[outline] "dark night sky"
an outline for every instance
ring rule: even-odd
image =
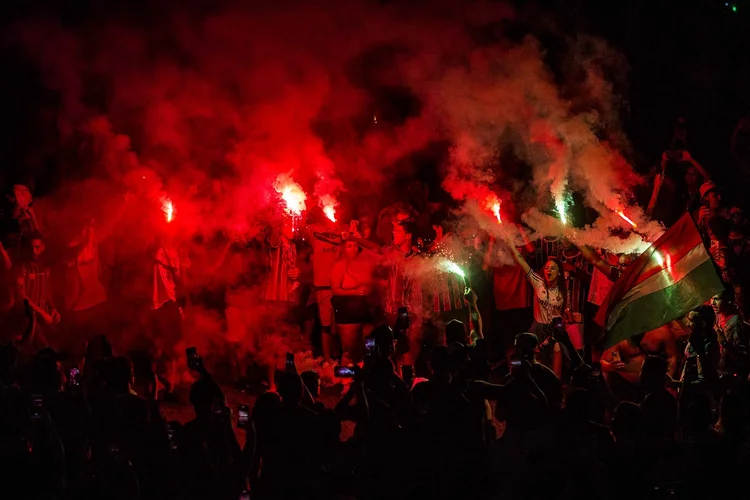
[[[643,172],[669,143],[675,119],[683,115],[688,121],[688,141],[695,157],[716,173],[726,171],[729,164],[729,139],[738,118],[750,110],[750,98],[745,94],[750,87],[750,62],[747,57],[750,11],[750,2],[745,10],[741,1],[736,14],[719,1],[678,2],[674,1],[653,2],[640,0],[622,2],[559,0],[555,2],[543,2],[544,10],[528,2],[514,2],[521,13],[521,21],[516,29],[534,32],[550,50],[550,58],[554,59],[555,45],[562,38],[585,32],[601,36],[624,54],[630,68],[621,91],[628,103],[624,127],[634,147],[637,168]],[[54,114],[41,109],[53,107],[56,97],[42,87],[36,70],[19,57],[17,48],[6,44],[2,49],[4,76],[2,80],[2,143],[5,177],[17,175],[24,170],[18,166],[27,163],[36,164],[35,177],[44,177],[55,169],[55,158],[60,154],[53,144],[46,144],[39,138],[54,136]],[[112,17],[123,16],[138,23],[157,23],[164,12],[165,3],[142,0],[126,2],[103,1],[29,2],[17,0],[2,3],[3,24],[7,28],[17,20],[40,15],[61,19],[63,23],[90,22],[100,16]],[[210,9],[211,2],[190,2],[192,12],[197,13]]]

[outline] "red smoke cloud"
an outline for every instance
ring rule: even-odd
[[[544,49],[531,37],[515,43],[501,37],[503,23],[513,19],[510,7],[494,2],[397,2],[381,4],[362,0],[347,2],[219,2],[208,12],[190,12],[183,6],[163,10],[151,22],[106,18],[71,27],[49,20],[29,20],[17,25],[13,37],[40,69],[46,85],[60,95],[57,119],[63,142],[80,145],[81,161],[115,192],[136,186],[155,199],[168,195],[176,207],[173,225],[183,236],[241,231],[279,209],[273,183],[280,173],[288,173],[305,188],[311,208],[326,194],[348,206],[361,206],[407,184],[393,180],[414,175],[409,155],[440,141],[451,145],[448,163],[435,170],[447,192],[457,200],[484,199],[494,194],[522,208],[550,201],[550,189],[577,189],[592,205],[623,208],[621,198],[639,180],[614,147],[626,148],[617,126],[616,99],[599,62],[615,60],[606,45],[590,37],[571,44],[569,72],[584,74],[574,92],[562,91],[544,60]],[[533,184],[520,184],[505,176],[498,150],[509,146],[532,170]],[[69,206],[58,194],[49,225],[62,224],[72,211],[94,213],[106,220],[116,209],[102,211],[99,204]],[[69,181],[60,191],[81,191],[89,188]],[[494,38],[477,42],[487,26],[494,26]],[[339,220],[367,214],[340,213]]]

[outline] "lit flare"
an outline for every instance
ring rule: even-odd
[[[441,267],[446,271],[460,276],[465,279],[465,274],[463,270],[454,262],[447,259],[441,263]]]
[[[567,224],[567,219],[565,211],[565,201],[563,197],[558,197],[555,201],[555,205],[561,221],[563,225]]]
[[[274,187],[281,197],[285,204],[285,209],[288,214],[298,218],[306,208],[305,202],[307,198],[300,185],[293,181],[289,175],[282,174],[277,177]]]
[[[498,223],[502,224],[502,218],[500,213],[501,203],[500,201],[493,203],[492,207],[492,211],[496,218],[498,222]]]
[[[170,198],[164,197],[161,202],[162,206],[162,210],[165,216],[166,222],[170,223],[173,219],[174,215],[174,207],[172,202]]]
[[[332,222],[337,222],[336,213],[336,208],[338,205],[338,203],[334,197],[330,195],[322,195],[320,198],[319,203],[326,217]]]
[[[622,212],[622,211],[619,210],[615,212],[625,221],[635,229],[636,227],[637,229],[637,224],[631,219]]]

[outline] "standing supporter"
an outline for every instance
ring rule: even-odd
[[[713,217],[721,217],[726,219],[730,218],[732,207],[726,203],[716,185],[712,181],[707,181],[700,187],[701,201],[702,206],[699,211],[697,219],[697,225],[704,235],[707,234],[709,222]]]
[[[107,293],[102,281],[102,267],[99,256],[99,247],[95,231],[91,221],[83,227],[77,236],[70,241],[67,251],[65,285],[65,319],[64,326],[68,337],[66,341],[75,350],[74,344],[89,340],[94,335],[103,333],[106,326],[106,309]]]
[[[296,267],[300,270],[300,275],[298,279],[300,286],[299,290],[298,315],[302,326],[304,338],[308,339],[316,349],[320,349],[320,334],[319,329],[316,330],[318,316],[316,300],[316,295],[313,282],[314,280],[312,258],[312,248],[307,241],[302,240],[297,242],[298,246]]]
[[[164,386],[167,394],[172,398],[177,376],[176,355],[176,348],[182,337],[182,329],[183,311],[178,302],[178,287],[182,287],[183,269],[178,252],[174,246],[172,235],[165,235],[157,238],[153,253],[153,290],[150,323],[150,337],[156,348],[157,366],[157,375]]]
[[[366,248],[381,254],[381,270],[377,274],[381,278],[378,293],[382,307],[381,321],[391,325],[397,325],[397,334],[400,345],[399,358],[405,353],[406,363],[412,363],[416,360],[422,345],[422,333],[423,295],[422,282],[419,278],[415,258],[419,257],[419,249],[416,245],[416,226],[407,220],[392,223],[391,243],[383,247],[362,238],[352,236],[348,238]]]
[[[307,229],[307,238],[313,249],[312,257],[313,265],[313,279],[315,291],[315,300],[317,304],[320,322],[322,330],[321,343],[324,359],[329,360],[334,356],[332,329],[333,311],[331,304],[332,293],[331,288],[331,275],[334,265],[337,260],[342,242],[341,234],[336,223],[321,215],[321,222],[309,225]]]
[[[215,276],[217,285],[225,287],[225,311],[228,349],[231,375],[238,388],[243,389],[247,386],[246,372],[247,364],[246,357],[251,330],[256,323],[253,311],[257,309],[261,299],[261,284],[265,277],[265,256],[261,242],[265,235],[262,225],[255,225],[244,234],[236,232],[231,235],[217,261],[211,269],[211,274]]]
[[[562,376],[562,350],[559,342],[555,341],[557,322],[562,323],[563,319],[563,313],[566,308],[566,295],[565,284],[562,274],[562,267],[558,260],[550,259],[545,263],[542,276],[533,271],[511,240],[507,240],[506,242],[511,251],[513,256],[517,263],[523,270],[534,291],[534,321],[529,329],[543,342],[548,340],[547,347],[552,352],[547,354],[547,363],[559,378]]]
[[[37,350],[48,346],[47,335],[55,330],[54,326],[60,322],[61,317],[56,308],[51,294],[51,276],[50,267],[45,254],[45,244],[41,235],[30,235],[27,241],[28,247],[25,257],[15,269],[16,281],[16,302],[19,307],[26,301],[36,317],[36,326],[29,339],[31,343]]]
[[[459,243],[447,229],[444,217],[433,221],[432,229],[435,233],[435,237],[428,250],[431,262],[435,263],[424,282],[425,313],[435,322],[438,329],[453,319],[463,319],[467,316],[466,305],[464,300],[465,286],[465,279],[440,267],[440,263],[449,260],[460,265],[464,260]]]
[[[17,227],[12,231],[15,238],[15,243],[14,247],[16,251],[21,251],[32,237],[42,234],[41,228],[35,211],[33,206],[34,200],[31,191],[28,186],[21,184],[17,184],[13,186],[13,191],[10,200],[13,206],[13,218]]]
[[[532,302],[533,292],[521,266],[501,264],[492,268],[493,272],[493,283],[494,313],[492,319],[491,337],[488,332],[488,339],[493,355],[504,357],[510,354],[516,335],[526,331],[533,320],[533,311]],[[526,236],[521,227],[517,226],[523,238],[525,245],[516,250],[527,258],[535,253],[536,247]],[[492,238],[488,255],[489,262],[492,263],[496,242]]]
[[[750,369],[750,354],[748,350],[748,335],[747,326],[740,318],[734,303],[734,290],[728,285],[722,292],[712,297],[711,304],[716,317],[715,329],[721,349],[721,355],[719,367],[719,373],[746,379]]]
[[[584,328],[585,312],[585,307],[593,270],[593,266],[585,258],[580,250],[568,241],[564,239],[559,257],[562,267],[566,293],[566,307],[564,314],[566,325],[566,331],[574,348],[582,353],[585,346]]]
[[[283,339],[288,330],[298,328],[294,314],[299,295],[299,282],[300,270],[296,267],[297,259],[297,250],[294,240],[294,229],[290,218],[273,225],[265,241],[265,246],[268,253],[268,267],[262,296],[263,300],[253,319],[254,326],[251,331],[255,336],[251,341],[256,363],[265,369],[270,390],[275,390],[275,370],[282,360],[288,349],[281,353],[270,340],[274,338]]]
[[[369,334],[373,326],[373,293],[375,260],[368,250],[364,250],[356,241],[345,241],[343,254],[333,267],[331,278],[331,283],[333,296],[332,301],[338,336],[341,340],[343,355],[348,358],[347,362],[342,361],[342,365],[352,361],[356,363],[362,360],[364,352],[363,347],[364,338]]]
[[[395,324],[399,310],[404,307],[412,321],[407,330],[408,342],[408,350],[404,356],[404,363],[413,365],[416,360],[421,348],[421,323],[423,298],[421,284],[414,271],[409,265],[412,259],[418,258],[418,251],[414,245],[416,236],[416,226],[412,223],[405,221],[394,223],[391,243],[384,249],[385,263],[387,267],[387,287],[385,291],[385,312],[389,324]]]

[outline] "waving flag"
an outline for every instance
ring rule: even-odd
[[[699,233],[690,215],[686,213],[651,246],[630,265],[615,284],[599,310],[595,320],[604,330],[604,347],[610,347],[623,340],[659,327],[686,314],[722,290],[723,286]]]

